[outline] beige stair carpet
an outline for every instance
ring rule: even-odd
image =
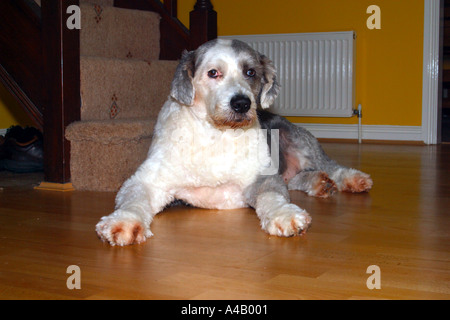
[[[72,124],[67,128],[66,137],[71,143],[71,174],[73,186],[79,190],[108,191],[117,191],[125,180],[133,173],[146,157],[151,140],[154,125],[158,112],[169,95],[171,80],[178,62],[157,60],[159,55],[159,16],[155,13],[116,8],[92,1],[82,1],[81,58],[80,62],[82,107],[81,112],[81,120]]]
[[[160,34],[154,30],[159,30],[160,16],[153,12],[124,9],[90,4],[81,4],[81,30],[80,37],[81,45],[80,49],[83,56],[94,56],[124,59],[131,58],[150,61],[159,59],[159,44]]]

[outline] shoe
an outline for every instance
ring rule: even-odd
[[[43,171],[43,141],[42,134],[35,128],[26,127],[25,129],[19,126],[9,128],[5,136],[5,141],[3,144],[4,158],[1,160],[3,169],[14,172],[21,173]]]

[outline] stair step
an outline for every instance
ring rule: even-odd
[[[151,12],[118,8],[88,3],[83,3],[79,5],[82,11],[81,18],[80,47],[81,55],[124,59],[131,58],[145,60],[157,60],[159,57],[160,28],[159,30],[160,17],[157,13]]]
[[[82,102],[81,115],[81,120],[98,120],[157,117],[159,111],[170,93],[170,85],[178,62],[161,60],[147,61],[128,59],[112,59],[82,56],[80,61],[81,91]]]
[[[95,5],[96,4],[102,6],[113,6],[114,4],[114,0],[80,0],[80,4],[91,4]]]
[[[66,137],[71,143],[71,180],[75,189],[80,190],[105,191],[117,191],[123,182],[133,174],[138,167],[145,159],[150,145],[154,123],[156,119],[122,119],[124,120],[82,121],[73,123],[68,126],[66,132]]]
[[[153,129],[156,122],[156,118],[146,118],[144,119],[123,119],[111,121],[112,120],[96,120],[80,121],[74,122],[67,127],[66,134],[66,138],[71,141],[89,141],[98,142],[104,144],[117,144],[132,140],[139,140],[143,138],[150,138],[153,133]]]

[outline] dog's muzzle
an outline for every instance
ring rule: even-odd
[[[241,95],[235,95],[230,101],[230,103],[231,109],[237,113],[241,113],[242,114],[248,112],[251,106],[251,101],[249,97],[245,95],[239,94]]]
[[[257,119],[256,108],[252,108],[252,102],[251,98],[247,94],[239,93],[232,96],[228,103],[230,103],[224,108],[219,110],[219,112],[215,112],[211,115],[211,119],[215,127],[221,129],[233,129],[250,127],[255,121]]]

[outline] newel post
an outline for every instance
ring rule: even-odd
[[[44,136],[44,178],[46,182],[61,184],[70,183],[70,143],[65,137],[65,129],[72,122],[80,119],[80,108],[81,104],[80,91],[80,31],[76,29],[69,29],[66,24],[69,15],[66,10],[72,5],[79,6],[79,0],[42,0],[41,4],[42,16],[42,33],[43,55],[44,59],[42,73]]]
[[[214,12],[213,6],[210,0],[197,0],[193,11],[190,12],[190,51],[195,49],[202,44],[210,40],[217,38],[217,14],[215,10]]]

